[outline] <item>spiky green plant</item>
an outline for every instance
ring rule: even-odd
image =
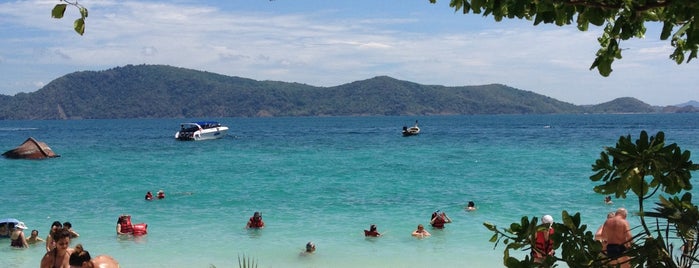
[[[247,258],[244,254],[242,257],[242,260],[240,255],[238,255],[238,260],[239,268],[257,268],[257,264],[256,260],[250,258],[249,255]]]
[[[238,255],[238,260],[239,268],[257,268],[257,264],[256,260],[252,259],[248,256],[247,257],[243,254],[242,259],[240,255]],[[212,268],[216,268],[216,266],[212,264],[208,267]]]

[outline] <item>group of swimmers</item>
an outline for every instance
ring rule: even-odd
[[[10,238],[10,246],[14,248],[26,248],[29,246],[28,239],[25,237],[24,232],[27,228],[24,222],[20,222],[16,223],[14,222],[5,223],[2,227],[2,230],[0,230],[0,234],[2,234],[2,237],[6,237]],[[38,236],[38,230],[37,233]]]
[[[32,230],[30,238],[25,238],[23,231],[28,227],[22,222],[16,223],[9,223],[9,235],[12,247],[25,248],[38,242],[45,241],[47,254],[42,258],[41,267],[118,267],[118,262],[109,256],[103,255],[95,258],[91,258],[89,252],[85,250],[81,244],[77,244],[73,249],[69,249],[70,239],[79,237],[79,234],[73,229],[71,222],[65,222],[62,224],[58,221],[53,221],[49,234],[45,240],[41,239],[37,230]],[[444,228],[444,225],[453,222],[446,213],[440,210],[438,210],[431,214],[430,224],[433,228],[440,229]],[[251,229],[260,229],[265,227],[261,212],[256,211],[246,224],[246,228]],[[117,234],[131,234],[126,230],[121,229],[126,221],[128,225],[134,226],[130,223],[130,216],[122,214],[117,222]],[[424,238],[431,235],[420,223],[412,234],[413,237]],[[378,232],[376,224],[371,224],[369,230],[364,230],[365,237],[380,237],[382,234]],[[309,241],[300,255],[306,255],[314,253],[316,249],[315,243]],[[464,208],[468,211],[475,210],[475,205],[473,201],[469,201],[468,207]],[[158,193],[158,199],[162,199],[166,196],[161,189]],[[147,200],[152,200],[152,193],[148,192],[145,198]],[[68,266],[60,265],[67,262]],[[96,264],[101,262],[103,266]]]
[[[53,222],[51,229],[51,233],[47,238],[46,242],[47,246],[47,250],[40,263],[40,268],[75,268],[79,267],[84,268],[92,268],[96,267],[105,268],[119,268],[119,264],[113,257],[106,255],[100,255],[94,258],[91,257],[88,251],[84,250],[82,244],[77,244],[74,248],[70,248],[71,238],[75,235],[71,228],[66,228],[64,223],[63,227],[59,227],[60,222]]]
[[[452,222],[451,218],[444,212],[439,209],[432,214],[430,221],[431,226],[436,229],[442,229],[446,226],[444,225]],[[246,224],[246,229],[261,229],[265,227],[265,223],[262,219],[262,214],[257,210],[249,219]],[[413,231],[412,236],[419,238],[429,237],[431,234],[426,230],[422,224],[418,224],[417,229]],[[371,224],[369,230],[364,230],[365,237],[380,237],[382,234],[378,232],[376,224]],[[306,244],[305,251],[301,252],[301,255],[307,255],[316,251],[316,245],[311,241]],[[466,209],[468,212],[476,209],[473,201],[470,201]]]
[[[261,229],[265,227],[265,224],[262,218],[262,213],[258,211],[254,212],[254,213],[252,217],[250,217],[246,224],[245,228],[250,229]],[[311,241],[310,241],[305,245],[305,250],[300,253],[301,256],[309,255],[315,252],[316,248],[316,245]]]
[[[25,237],[24,232],[28,228],[24,222],[11,222],[6,224],[7,233],[10,240],[10,246],[14,248],[27,248],[31,245],[37,244],[40,242],[45,242],[46,248],[46,252],[40,263],[40,268],[91,268],[95,267],[108,268],[119,268],[118,262],[111,257],[106,255],[101,255],[91,259],[89,252],[85,250],[81,244],[77,244],[74,248],[69,248],[70,242],[72,238],[76,238],[80,236],[72,227],[71,222],[64,222],[54,221],[50,228],[49,234],[45,240],[40,238],[38,230],[32,230],[29,238]]]
[[[56,228],[64,228],[69,234],[72,238],[79,237],[79,234],[72,228],[72,224],[69,222],[65,222],[62,224],[58,221],[53,221],[50,233],[45,240],[39,237],[39,231],[35,229],[31,231],[30,237],[26,237],[24,233],[28,228],[24,222],[19,222],[15,223],[13,222],[7,223],[6,227],[8,231],[8,235],[6,236],[10,238],[10,246],[14,248],[27,248],[31,245],[36,244],[39,242],[46,242],[46,248],[48,252],[52,243],[52,238],[51,233],[53,233]]]
[[[165,194],[163,190],[159,190],[157,193],[157,199],[163,199],[165,198]],[[148,191],[145,196],[145,200],[149,200],[147,201],[153,200],[153,194],[150,192],[152,191]]]
[[[619,208],[614,212],[607,213],[607,218],[603,225],[599,227],[595,234],[594,238],[601,242],[603,251],[610,260],[609,265],[623,268],[630,267],[629,258],[622,255],[630,248],[633,239],[627,219],[627,210],[624,208]],[[531,254],[532,258],[535,263],[543,263],[546,258],[554,255],[552,234],[554,234],[553,223],[553,219],[551,215],[544,215],[542,218],[542,224],[547,225],[547,228],[537,230],[536,235],[535,245],[532,249]]]

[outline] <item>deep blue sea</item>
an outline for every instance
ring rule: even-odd
[[[641,130],[666,132],[666,140],[694,153],[692,159],[699,162],[699,114],[654,114],[646,115],[499,115],[477,116],[362,117],[246,118],[222,118],[44,121],[0,121],[0,151],[12,150],[30,136],[47,143],[61,158],[37,161],[0,159],[0,218],[11,217],[24,221],[30,229],[37,229],[45,238],[53,221],[70,221],[81,236],[71,243],[81,243],[94,256],[106,253],[116,258],[123,267],[238,267],[238,256],[251,256],[262,267],[502,267],[503,247],[487,242],[492,234],[482,226],[485,221],[504,227],[526,215],[530,217],[551,214],[558,221],[562,210],[582,213],[583,220],[593,231],[602,223],[607,213],[621,206],[637,211],[635,200],[614,199],[614,206],[604,205],[602,196],[594,193],[591,166],[605,146],[614,146],[620,135],[638,137]],[[231,128],[227,136],[220,140],[183,142],[173,139],[180,123],[201,119],[217,120]],[[43,244],[23,250],[10,249],[8,239],[0,239],[0,267],[37,267],[45,251]],[[431,213],[440,208],[455,221],[442,230],[433,230],[430,239],[416,239],[410,236],[417,224],[428,224]],[[118,215],[130,214],[134,223],[147,222],[149,235],[135,239],[118,239],[114,233]],[[244,229],[246,221],[256,210],[261,212],[268,227],[257,232]],[[421,135],[403,138],[400,133],[402,125],[412,125],[415,120],[420,121]],[[385,236],[366,240],[362,231],[374,223]],[[165,200],[144,201],[146,191],[165,190]],[[308,241],[316,242],[317,252],[311,256],[298,256]],[[470,213],[463,210],[469,200],[474,200],[479,210]]]

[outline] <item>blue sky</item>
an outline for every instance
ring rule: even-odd
[[[89,11],[85,36],[80,36],[72,30],[73,21],[78,17],[77,10],[69,9],[64,20],[50,19],[50,11],[59,0],[0,1],[0,94],[14,95],[20,92],[33,92],[55,79],[69,73],[88,70],[98,71],[129,64],[163,64],[261,80],[271,80],[303,83],[316,86],[333,86],[384,75],[421,84],[459,86],[498,83],[580,105],[607,102],[619,97],[634,97],[653,105],[671,105],[699,99],[699,66],[696,61],[678,66],[667,57],[672,50],[668,41],[659,40],[658,25],[649,24],[645,39],[622,42],[624,59],[615,62],[611,76],[603,77],[589,67],[598,48],[599,29],[593,27],[582,33],[573,25],[562,27],[547,25],[532,26],[532,22],[519,20],[496,22],[492,18],[474,14],[464,15],[448,7],[448,0],[432,4],[427,0],[338,1],[318,0],[177,0],[173,1],[87,0],[80,1]]]

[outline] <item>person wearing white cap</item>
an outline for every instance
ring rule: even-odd
[[[28,246],[25,235],[24,234],[24,230],[27,229],[26,225],[22,222],[18,222],[14,227],[10,236],[11,242],[10,241],[10,246],[16,248],[27,248]]]
[[[553,222],[553,217],[550,215],[544,215],[542,218],[542,225],[546,225],[540,229],[536,233],[536,238],[535,245],[532,249],[531,255],[535,263],[541,263],[545,260],[547,256],[554,256],[553,241],[552,237],[554,230],[552,226]]]

